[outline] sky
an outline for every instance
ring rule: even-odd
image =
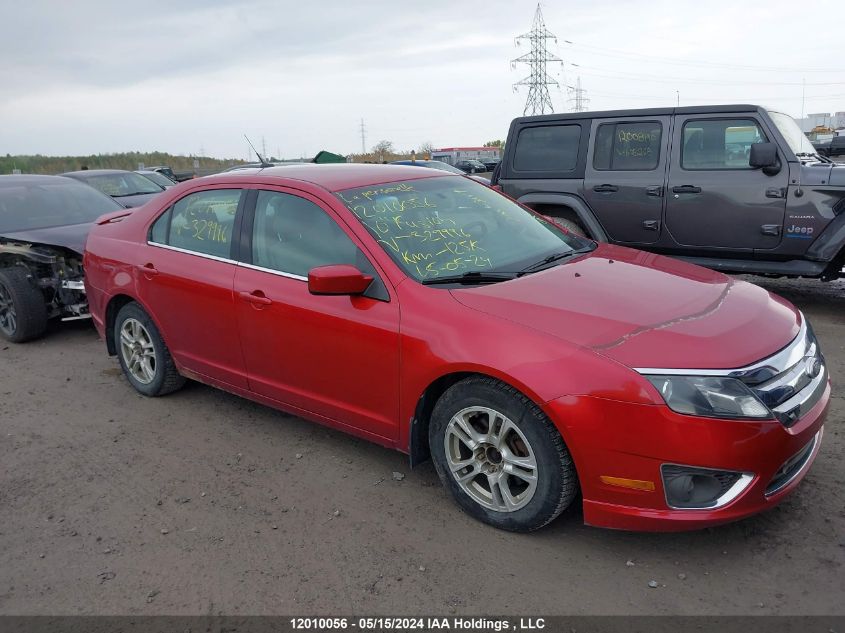
[[[249,159],[245,134],[269,155],[287,158],[311,156],[322,149],[344,154],[362,150],[361,123],[363,119],[367,151],[380,140],[390,140],[397,149],[409,150],[430,142],[436,147],[471,146],[506,137],[510,120],[523,114],[527,89],[512,86],[530,72],[528,66],[509,63],[530,49],[514,39],[531,28],[537,0],[424,1],[252,0],[237,1],[189,0],[118,2],[111,0],[0,0],[0,154],[83,155],[131,150]],[[568,0],[541,3],[547,29],[558,37],[548,41],[549,51],[565,61],[548,65],[549,76],[561,85],[548,88],[556,112],[571,110],[568,87],[580,79],[591,110],[742,102],[762,104],[792,114],[845,111],[845,39],[839,35],[845,14],[841,0],[666,0]]]

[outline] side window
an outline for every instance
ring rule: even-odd
[[[577,125],[557,125],[553,126],[527,127],[522,129],[517,138],[514,159],[514,170],[519,171],[573,171],[577,164],[581,132],[581,127]]]
[[[150,241],[216,257],[229,258],[235,217],[242,190],[218,189],[191,194],[181,199],[158,218],[151,228]]]
[[[252,244],[252,263],[256,266],[303,277],[314,267],[336,264],[351,264],[366,274],[377,276],[374,268],[366,257],[327,213],[310,201],[291,194],[266,191],[259,191],[256,203]]]
[[[755,121],[750,119],[736,119],[734,120],[691,120],[684,123],[681,165],[684,169],[693,170],[720,169],[749,169],[750,148],[752,144],[764,142],[768,139]]]
[[[656,169],[659,162],[662,133],[662,125],[658,122],[642,122],[630,123],[620,122],[600,125],[597,130],[593,161],[593,165],[596,170],[641,170],[646,171]]]

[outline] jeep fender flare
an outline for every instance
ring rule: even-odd
[[[580,197],[570,194],[538,193],[530,193],[524,195],[516,200],[520,203],[533,208],[537,205],[549,205],[565,207],[573,211],[581,225],[586,229],[592,239],[603,242],[609,241],[607,235],[598,219],[592,211]]]
[[[845,253],[845,213],[840,212],[823,230],[815,240],[807,251],[805,257],[811,260],[827,262],[834,260],[840,254]]]

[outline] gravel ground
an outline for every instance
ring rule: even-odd
[[[26,346],[0,346],[0,614],[451,614],[845,614],[845,522],[843,441],[845,361],[845,282],[824,285],[814,281],[763,282],[765,286],[788,297],[807,312],[823,345],[836,386],[824,444],[816,464],[801,487],[775,511],[733,525],[687,534],[636,534],[584,527],[579,508],[573,508],[548,528],[532,535],[514,535],[489,528],[461,514],[445,495],[430,464],[410,471],[404,456],[198,384],[163,399],[145,399],[133,393],[89,324],[69,324],[54,328],[46,339]]]

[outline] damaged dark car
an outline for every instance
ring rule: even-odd
[[[37,338],[44,333],[50,319],[72,320],[89,318],[82,266],[82,255],[90,226],[99,216],[124,209],[117,202],[88,185],[61,176],[0,175],[0,336],[12,342],[21,343]]]

